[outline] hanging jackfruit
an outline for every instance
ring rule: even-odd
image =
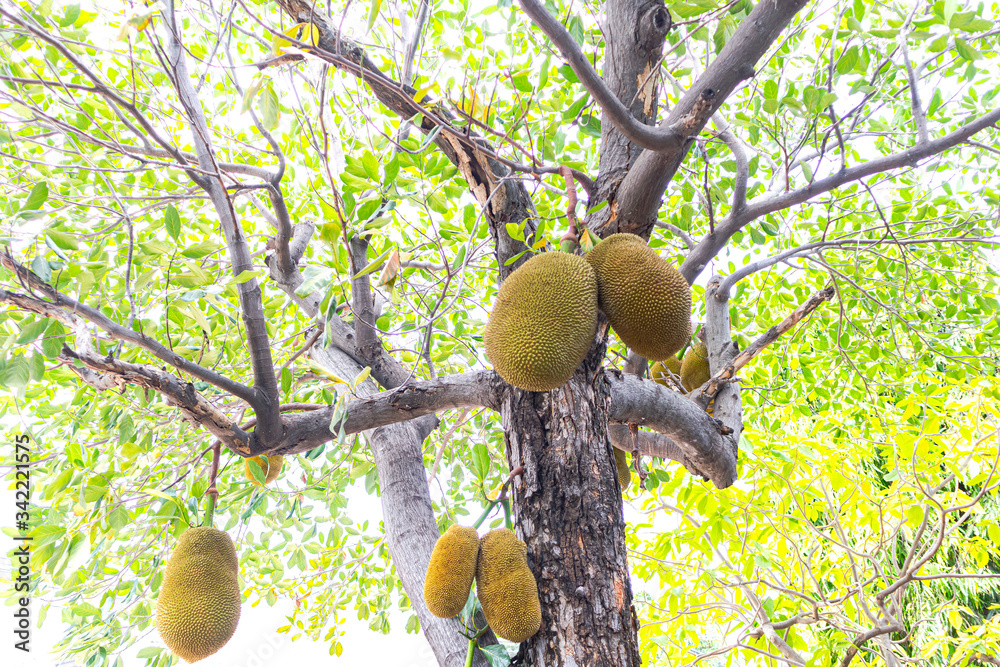
[[[582,257],[559,252],[549,252],[534,256],[511,274],[501,285],[484,333],[485,353],[497,373],[507,382],[521,389],[540,392],[554,389],[564,384],[584,359],[594,340],[597,320],[597,282],[595,273]]]
[[[628,487],[631,479],[631,472],[627,461],[625,452],[617,448],[613,448],[617,472],[620,485],[623,491]]]
[[[684,277],[651,249],[640,237],[632,234],[619,233],[610,235],[599,243],[585,257],[596,272],[599,291],[599,308],[604,313],[619,339],[631,349],[648,359],[664,359],[676,353],[690,337],[691,290]]]
[[[487,622],[496,635],[511,642],[522,642],[537,633],[541,625],[541,610],[535,578],[527,564],[525,544],[509,529],[501,528],[490,532],[481,539],[479,558],[476,575],[477,592]]]
[[[711,378],[707,347],[701,340],[696,339],[685,354],[681,365],[680,374],[681,383],[685,390],[690,392],[700,387]]]
[[[467,602],[476,571],[480,543],[477,532],[474,528],[464,527],[454,524],[438,539],[433,549],[426,573],[424,587],[424,597],[428,610],[437,617],[450,618],[459,614]]]
[[[214,654],[226,644],[236,630],[240,615],[239,566],[234,546],[228,534],[211,527],[193,527],[183,533],[167,562],[162,586],[156,605],[156,626],[162,639],[169,649],[187,662],[195,662]]]
[[[668,377],[666,370],[668,370],[675,376],[679,377],[681,369],[682,361],[675,356],[670,356],[664,360],[655,362],[650,368],[650,378],[655,382],[664,386],[671,387],[675,386]]]
[[[246,478],[257,486],[262,486],[254,477],[250,465],[251,459],[257,462],[265,473],[264,484],[268,484],[274,481],[279,475],[283,462],[283,455],[275,454],[269,455],[261,455],[254,457],[249,457],[244,459],[244,469]]]

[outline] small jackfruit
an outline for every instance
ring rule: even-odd
[[[680,376],[682,361],[675,356],[670,356],[664,360],[655,362],[650,368],[650,379],[659,384],[669,387],[673,386],[670,381],[666,372],[667,369],[676,376]]]
[[[244,458],[245,477],[256,486],[262,486],[254,477],[250,465],[251,459],[257,462],[265,473],[264,484],[268,484],[274,481],[279,475],[283,462],[283,455],[275,454],[270,455],[261,455],[254,457]]]
[[[541,624],[541,610],[535,578],[527,564],[525,544],[509,529],[501,528],[490,532],[482,538],[476,576],[478,596],[487,622],[496,635],[509,641],[519,643],[526,640],[539,631]]]
[[[681,383],[685,390],[690,392],[700,387],[711,378],[707,347],[705,343],[696,339],[685,354],[681,366],[680,375]]]
[[[623,490],[628,487],[631,479],[631,472],[626,459],[626,453],[618,448],[613,448],[617,472],[620,485]]]
[[[594,340],[597,321],[597,278],[589,264],[581,257],[559,252],[548,252],[534,256],[511,274],[501,285],[484,333],[485,353],[497,373],[508,383],[521,389],[540,392],[554,389],[564,384],[584,359]]]
[[[599,307],[622,342],[634,351],[648,359],[664,359],[676,353],[690,339],[691,290],[684,277],[651,249],[641,238],[633,234],[617,233],[609,236],[596,245],[585,257],[596,272],[599,289]]]
[[[156,626],[162,639],[169,649],[187,662],[195,662],[215,653],[225,645],[235,632],[240,616],[239,566],[234,546],[228,534],[211,527],[193,527],[183,533],[167,562],[162,586],[156,605]]]
[[[453,524],[437,541],[431,555],[424,582],[424,599],[429,611],[436,616],[443,618],[451,618],[460,613],[466,604],[476,572],[479,549],[479,538],[476,529]]]

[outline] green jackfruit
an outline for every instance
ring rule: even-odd
[[[268,484],[274,481],[279,475],[283,462],[283,455],[274,454],[272,455],[261,455],[244,459],[245,477],[255,485],[259,486],[261,485],[254,477],[249,463],[251,459],[257,462],[265,473],[264,484]]]
[[[682,361],[675,356],[670,356],[664,360],[655,362],[650,368],[650,379],[664,386],[670,387],[673,386],[668,379],[665,369],[669,369],[675,376],[680,376]]]
[[[162,585],[156,607],[156,627],[168,648],[187,662],[195,662],[214,654],[225,645],[235,632],[239,620],[241,600],[238,577],[239,565],[233,543],[227,533],[211,527],[193,527],[183,533],[167,562]]]
[[[511,274],[501,285],[484,333],[485,352],[496,371],[505,381],[521,389],[540,392],[554,389],[564,384],[584,359],[594,340],[597,321],[597,282],[595,273],[582,257],[559,252],[547,252],[533,257]]]
[[[424,582],[424,597],[428,610],[437,617],[450,618],[459,614],[467,602],[476,571],[479,549],[479,540],[477,532],[474,528],[460,526],[456,524],[451,526],[437,541],[431,555]]]
[[[541,610],[535,578],[527,565],[526,546],[510,529],[502,528],[490,532],[481,539],[479,559],[476,574],[478,596],[487,622],[496,635],[509,641],[518,643],[526,640],[539,631],[541,624]]]
[[[631,472],[626,457],[626,453],[618,448],[613,448],[617,472],[621,488],[624,489],[628,487],[631,479]]]
[[[681,383],[685,390],[690,392],[700,387],[711,378],[707,347],[704,342],[696,339],[684,356],[681,366],[680,375]]]
[[[646,359],[661,360],[674,354],[690,339],[691,290],[684,277],[651,249],[640,237],[632,234],[617,233],[609,236],[599,243],[585,256],[597,274],[599,290],[599,307],[622,342]]]

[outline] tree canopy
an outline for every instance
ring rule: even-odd
[[[82,665],[121,665],[127,648],[150,631],[164,561],[177,536],[203,520],[210,485],[219,493],[214,522],[237,543],[245,603],[295,600],[295,612],[281,632],[320,639],[338,656],[345,640],[338,619],[355,615],[380,632],[425,632],[442,665],[465,664],[450,651],[456,625],[435,625],[410,583],[437,534],[406,538],[386,524],[427,503],[439,528],[472,522],[512,474],[521,436],[511,439],[510,394],[483,354],[482,333],[500,281],[535,252],[555,252],[572,224],[582,250],[614,230],[638,233],[692,283],[695,322],[707,322],[718,420],[705,415],[708,394],[655,385],[606,325],[594,349],[606,371],[604,419],[615,447],[644,454],[624,495],[629,583],[642,665],[1000,664],[1000,275],[994,250],[1000,242],[1000,4],[991,1],[693,0],[662,2],[323,2],[243,0],[112,4],[45,0],[0,3],[0,209],[4,213],[0,283],[0,409],[33,438],[31,530],[41,616],[58,611],[71,629],[59,650]],[[286,454],[282,476],[263,489],[248,481],[242,458],[265,450]],[[352,493],[382,497],[385,523],[358,522],[347,509]],[[640,41],[639,68],[622,53],[611,34]],[[177,662],[168,650],[145,650],[149,667]],[[476,653],[476,664],[506,665],[505,653]],[[406,611],[406,628],[389,627],[393,609]]]

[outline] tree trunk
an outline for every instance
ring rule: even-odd
[[[626,558],[625,529],[620,488],[607,431],[608,387],[601,369],[605,351],[603,339],[607,326],[600,326],[599,340],[582,366],[565,386],[548,393],[531,393],[508,387],[503,391],[501,412],[510,467],[524,466],[524,472],[512,485],[517,534],[527,543],[529,563],[538,584],[542,610],[542,627],[521,649],[522,664],[540,667],[636,667],[640,666],[635,615]]]
[[[658,107],[659,78],[657,71],[665,37],[671,26],[671,18],[662,0],[611,0],[605,3],[606,23],[603,27],[607,46],[603,55],[602,78],[612,92],[627,106],[636,118],[647,124],[655,124]],[[591,206],[610,198],[611,205],[593,213],[587,224],[590,229],[618,228],[608,220],[616,217],[615,195],[622,181],[642,150],[625,138],[607,117],[602,119],[602,138],[598,178]]]

